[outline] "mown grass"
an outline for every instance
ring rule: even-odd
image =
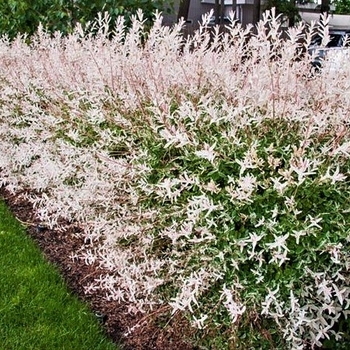
[[[0,302],[0,350],[27,350],[32,349],[41,350],[85,350],[116,350],[117,346],[110,341],[104,333],[95,317],[89,310],[87,306],[70,293],[58,272],[52,265],[47,262],[34,242],[27,236],[24,228],[10,213],[4,202],[0,200],[0,279],[1,283]]]

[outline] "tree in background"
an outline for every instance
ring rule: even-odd
[[[99,12],[108,12],[113,22],[117,16],[122,15],[128,18],[140,8],[142,9],[146,19],[152,20],[154,11],[158,9],[162,11],[164,2],[163,0],[8,0],[6,1],[0,1],[0,35],[6,34],[11,38],[15,37],[18,33],[27,33],[30,35],[34,33],[40,22],[49,32],[60,31],[65,34],[71,32],[77,22],[84,24],[95,19]]]
[[[288,18],[289,22],[289,26],[293,26],[294,25],[296,20],[299,19],[300,15],[299,14],[299,10],[296,5],[295,0],[269,0],[265,3],[264,10],[275,8],[276,10],[276,14],[282,14]]]
[[[338,0],[332,3],[335,5],[335,13],[338,14],[350,14],[350,0]]]

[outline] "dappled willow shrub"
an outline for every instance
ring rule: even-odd
[[[77,27],[73,35],[50,37],[40,30],[29,46],[19,38],[10,44],[4,38],[0,43],[0,150],[1,184],[14,193],[22,191],[33,202],[39,218],[51,227],[57,227],[60,218],[79,223],[86,243],[73,257],[102,266],[100,278],[86,288],[86,293],[100,293],[108,299],[127,303],[132,311],[144,311],[163,305],[188,316],[196,330],[193,340],[217,348],[307,349],[324,344],[346,344],[347,315],[349,311],[349,153],[349,85],[350,65],[328,59],[319,73],[311,69],[312,58],[305,54],[315,28],[301,25],[289,29],[282,38],[279,19],[268,11],[254,29],[234,23],[224,33],[207,31],[208,15],[193,36],[183,39],[181,22],[171,28],[162,26],[160,15],[146,37],[141,13],[133,18],[131,29],[126,29],[122,18],[118,19],[111,41],[106,23],[100,22],[100,29],[92,35]],[[327,26],[320,26],[324,41],[328,40]]]

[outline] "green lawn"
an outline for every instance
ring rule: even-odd
[[[0,200],[0,350],[28,350],[32,349],[39,350],[111,350],[117,347],[105,336],[98,322],[86,306],[75,297],[70,294],[64,282],[56,269],[45,260],[38,248],[26,234],[25,230],[17,220],[11,215],[3,201]]]

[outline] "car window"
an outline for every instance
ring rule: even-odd
[[[330,34],[330,40],[328,44],[327,43],[327,47],[338,47],[342,45],[342,35],[340,34]]]
[[[340,47],[344,45],[345,43],[345,46],[350,46],[350,34],[349,36],[341,34],[335,33],[330,33],[330,40],[327,45],[326,47],[330,48],[335,47]],[[311,46],[321,46],[322,42],[322,37],[319,35],[315,35],[312,40],[311,42]],[[346,42],[345,38],[347,38]]]

